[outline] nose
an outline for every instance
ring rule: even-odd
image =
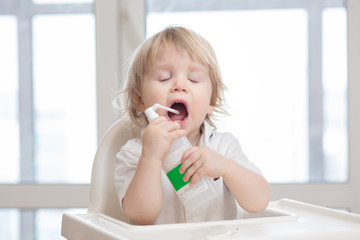
[[[172,88],[172,92],[188,92],[187,84],[186,81],[187,79],[183,77],[177,77],[176,79],[175,77]]]

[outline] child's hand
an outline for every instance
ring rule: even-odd
[[[155,161],[159,161],[160,165],[163,159],[167,154],[174,140],[179,137],[185,135],[185,130],[181,130],[179,123],[175,122],[169,121],[164,117],[158,117],[150,122],[146,128],[143,135],[143,140],[142,157],[145,159],[151,159]]]
[[[183,180],[186,182],[191,178],[190,184],[194,185],[202,176],[207,175],[210,177],[215,178],[222,176],[225,172],[226,164],[226,159],[221,155],[207,147],[193,147],[184,152],[181,162],[183,163],[180,169],[180,173],[185,173]]]

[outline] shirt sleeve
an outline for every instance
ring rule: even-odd
[[[262,175],[260,169],[255,166],[252,162],[250,162],[248,158],[243,151],[241,146],[237,138],[230,133],[224,133],[222,137],[220,145],[221,145],[221,149],[225,157],[233,160],[237,162],[248,169],[249,169],[261,175]]]
[[[141,153],[141,144],[139,144],[140,139],[132,139],[127,142],[121,149],[117,154],[114,166],[114,184],[118,195],[119,203],[122,210],[122,201],[129,185],[135,173]]]

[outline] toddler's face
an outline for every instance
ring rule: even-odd
[[[200,134],[199,129],[207,114],[211,113],[215,107],[210,105],[212,90],[211,80],[209,74],[209,68],[195,60],[190,58],[187,52],[170,45],[167,47],[161,46],[158,51],[155,60],[146,66],[143,78],[143,83],[141,96],[139,110],[142,111],[156,103],[179,110],[180,114],[176,115],[167,113],[166,111],[158,110],[159,114],[166,117],[170,120],[179,122],[182,128],[186,130],[188,138],[196,138]]]

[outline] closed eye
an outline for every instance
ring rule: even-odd
[[[195,79],[188,78],[188,80],[192,82],[193,83],[199,83],[199,80]]]
[[[172,75],[170,74],[161,74],[163,75],[160,75],[156,78],[161,82],[163,82],[171,79],[172,77]]]
[[[187,76],[188,80],[192,82],[193,83],[199,83],[201,80],[203,75],[197,71],[193,71],[195,72],[190,72]]]
[[[170,72],[164,71],[165,72],[161,72],[158,76],[158,80],[161,82],[163,82],[171,79],[172,78],[172,74]]]
[[[168,77],[164,78],[160,78],[159,80],[160,82],[164,82],[170,80],[171,78],[172,77]]]

